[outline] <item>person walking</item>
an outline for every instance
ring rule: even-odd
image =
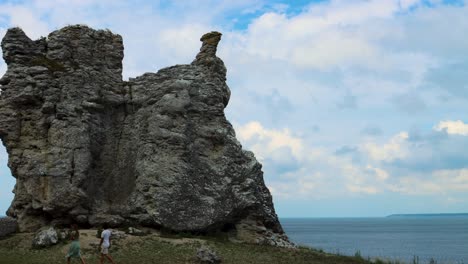
[[[80,250],[79,233],[77,225],[73,224],[75,225],[72,225],[72,230],[70,234],[70,237],[72,241],[67,255],[66,257],[67,259],[67,263],[70,264],[72,258],[78,258],[81,262],[82,264],[86,264],[82,256],[81,255]]]
[[[104,224],[103,227],[104,230],[102,231],[101,236],[101,240],[99,245],[101,250],[100,263],[103,264],[106,257],[112,264],[116,264],[109,253],[109,249],[111,246],[111,239],[112,231],[109,229],[107,224]]]

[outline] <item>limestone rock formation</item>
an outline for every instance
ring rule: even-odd
[[[222,60],[215,56],[221,34],[215,31],[201,37],[202,47],[192,64],[172,66],[122,82],[123,41],[121,37],[106,30],[96,30],[76,24],[50,33],[48,37],[33,41],[19,28],[9,29],[1,43],[4,61],[8,64],[8,71],[0,80],[0,136],[9,154],[8,166],[16,179],[15,196],[7,214],[18,219],[20,231],[35,230],[44,225],[77,223],[83,226],[96,226],[107,222],[110,226],[137,225],[181,231],[207,232],[221,230],[232,230],[250,237],[253,242],[275,244],[288,243],[273,207],[272,198],[264,183],[261,165],[251,152],[243,150],[235,136],[235,132],[223,113],[231,94],[226,82],[226,69]]]

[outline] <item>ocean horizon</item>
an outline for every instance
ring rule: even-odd
[[[429,263],[432,259],[438,263],[453,263],[457,264],[468,263],[468,214],[458,214],[454,216],[440,214],[436,216],[429,216],[407,215],[399,217],[328,217],[306,218],[280,218],[283,227],[290,240],[297,244],[310,247],[331,253],[352,256],[358,253],[364,258],[379,259],[412,263],[416,257],[420,263]]]

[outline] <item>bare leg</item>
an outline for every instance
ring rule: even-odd
[[[71,257],[67,257],[67,263],[70,264],[70,261]]]
[[[106,256],[109,261],[113,264],[115,264],[115,263],[112,258],[108,253]]]
[[[81,262],[82,264],[86,264],[83,258],[84,257],[80,257]]]
[[[103,264],[104,262],[104,256],[102,253],[100,259],[100,264]]]

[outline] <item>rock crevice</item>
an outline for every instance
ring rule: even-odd
[[[52,32],[48,37],[33,41],[19,28],[9,29],[1,43],[4,59],[8,65],[8,71],[0,80],[0,136],[9,154],[8,164],[16,180],[15,197],[7,214],[17,219],[21,231],[35,230],[45,224],[67,224],[72,222],[92,226],[106,223],[116,226],[132,224],[165,228],[176,231],[210,232],[230,227],[243,234],[253,234],[253,242],[275,244],[288,243],[275,213],[271,196],[264,183],[261,167],[251,152],[243,150],[236,138],[234,129],[224,116],[224,109],[229,102],[230,91],[226,83],[226,66],[215,53],[222,34],[215,32],[206,33],[201,39],[203,45],[192,64],[172,66],[122,82],[123,41],[121,37],[106,30],[95,30],[78,24]]]

